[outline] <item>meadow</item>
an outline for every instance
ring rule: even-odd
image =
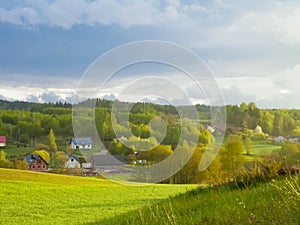
[[[269,143],[265,142],[261,142],[255,141],[257,142],[253,142],[253,144],[250,150],[250,154],[248,155],[246,155],[246,151],[245,147],[243,146],[244,153],[246,156],[246,159],[249,160],[253,160],[261,157],[261,156],[270,154],[274,151],[281,149],[282,145]]]
[[[258,184],[257,186],[240,189],[233,186],[208,187],[204,188],[194,185],[147,185],[139,186],[121,185],[99,178],[90,178],[59,175],[16,170],[0,169],[0,215],[0,224],[91,224],[168,224],[177,225],[192,224],[207,224],[211,225],[220,224],[268,224],[295,225],[300,223],[300,187],[298,177],[288,178],[282,178],[265,183]],[[292,189],[287,181],[292,181],[294,185]]]
[[[300,225],[300,183],[299,177],[289,177],[287,178],[260,184],[255,187],[250,187],[243,189],[239,189],[233,186],[225,186],[217,188],[200,188],[189,191],[188,192],[152,205],[145,206],[137,210],[114,217],[108,220],[104,219],[96,224],[117,224],[127,225],[152,224],[189,225],[193,224],[198,225],[236,225],[260,224],[267,225]]]
[[[250,153],[256,156],[269,154],[273,152],[271,151],[278,150],[282,147],[282,145],[266,143],[256,142],[254,142],[252,147],[250,151]]]
[[[0,224],[34,224],[38,223],[47,224],[97,224],[104,219],[111,219],[116,216],[139,208],[145,205],[153,204],[169,197],[186,191],[196,187],[195,185],[146,185],[134,186],[117,184],[100,178],[91,178],[67,176],[16,170],[0,169],[0,215]]]

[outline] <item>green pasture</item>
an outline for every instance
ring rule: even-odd
[[[238,189],[233,186],[230,187],[226,186],[211,188],[195,189],[188,192],[155,204],[144,206],[140,209],[128,212],[109,219],[101,220],[94,224],[108,225],[112,224],[117,225],[153,225],[164,225],[166,224],[175,225],[249,225],[253,224],[260,225],[300,225],[300,185],[298,176],[290,178],[282,179],[268,183],[262,183],[257,186],[242,189]]]
[[[249,155],[245,157],[249,160],[252,160],[258,158],[259,158],[264,155],[267,155],[273,152],[273,151],[281,149],[282,146],[277,144],[268,143],[254,142],[251,149],[250,150],[250,155]],[[246,155],[246,150],[244,147],[244,152]]]
[[[169,197],[186,191],[196,187],[196,185],[144,185],[136,186],[116,184],[106,180],[98,178],[92,178],[76,177],[16,170],[0,169],[0,215],[0,224],[80,224],[95,224],[104,219],[109,219],[121,214],[158,202]]]

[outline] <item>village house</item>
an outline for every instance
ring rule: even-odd
[[[277,136],[275,140],[277,144],[278,143],[284,143],[285,142],[285,138],[282,136]]]
[[[78,150],[82,149],[89,150],[92,148],[92,143],[93,143],[91,139],[92,138],[72,138],[70,142],[70,145],[72,149],[80,149]]]
[[[6,145],[6,136],[0,136],[0,147],[5,147]]]
[[[67,162],[65,164],[65,168],[72,168],[70,169],[80,168],[81,166],[79,161],[79,157],[77,156],[75,156],[69,153],[68,155],[67,153]]]
[[[27,165],[29,166],[29,170],[36,171],[47,171],[48,169],[48,164],[41,156],[33,154],[29,154],[31,155],[27,155],[26,158]]]

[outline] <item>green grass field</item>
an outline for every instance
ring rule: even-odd
[[[174,225],[188,225],[192,224],[199,225],[246,225],[251,224],[274,225],[300,225],[300,184],[298,178],[288,178],[288,180],[281,180],[269,183],[261,184],[255,187],[244,189],[239,189],[226,187],[214,188],[209,188],[193,190],[181,195],[168,199],[156,204],[145,206],[141,209],[120,215],[108,220],[105,219],[96,224],[116,224],[114,225],[123,224],[129,225],[152,224],[163,225],[167,224]],[[292,188],[287,182],[291,182],[294,184]]]
[[[133,186],[116,184],[104,179],[67,176],[16,170],[0,169],[0,224],[84,224],[88,225],[97,224],[138,224],[170,224],[174,225],[203,224],[213,225],[218,224],[269,224],[292,225],[300,224],[300,185],[299,180],[293,179],[297,185],[295,189],[289,187],[285,178],[270,183],[260,184],[258,186],[244,189],[238,189],[226,187],[214,188],[199,188],[195,185],[161,185]]]
[[[139,208],[146,205],[155,203],[170,196],[177,194],[196,187],[195,185],[161,185],[133,186],[116,184],[106,180],[98,178],[92,178],[76,177],[16,170],[0,169],[0,224],[35,224],[39,223],[44,224],[99,224],[98,222],[104,219],[111,219],[116,216]]]
[[[271,153],[275,150],[278,150],[283,146],[274,144],[266,143],[254,142],[252,148],[250,150],[250,155],[245,157],[248,159],[246,160],[252,160],[258,158],[259,158],[263,155],[266,155]],[[246,155],[246,151],[244,148],[244,152]]]
[[[272,153],[272,151],[280,149],[283,146],[279,145],[264,143],[254,143],[252,149],[250,150],[251,154],[258,155],[256,156],[263,155],[264,155]]]
[[[287,225],[300,224],[300,189],[298,185],[296,190],[299,196],[278,190],[286,186],[286,180],[282,179],[276,182],[261,184],[256,187],[244,189],[231,189],[224,187],[217,189],[195,189],[198,185],[147,185],[133,186],[116,184],[104,179],[92,177],[78,177],[16,170],[0,169],[0,224],[34,224],[38,223],[47,224],[130,224],[200,224],[207,224],[211,225],[220,224],[276,224]],[[281,148],[281,146],[254,142],[249,159],[253,159],[272,152],[274,150]],[[23,149],[10,149],[13,153]],[[26,151],[31,148],[22,150]]]

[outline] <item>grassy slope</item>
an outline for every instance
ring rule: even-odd
[[[97,224],[126,224],[130,225],[137,224],[172,224],[185,225],[195,224],[208,225],[249,224],[296,225],[300,224],[300,199],[295,200],[295,196],[279,191],[279,187],[285,186],[285,181],[280,181],[270,184],[262,184],[254,188],[240,190],[227,188],[223,187],[219,189],[212,189],[194,190],[182,195],[171,198],[160,203],[147,206],[135,211],[114,218],[109,220],[102,220]]]
[[[147,204],[152,204],[168,197],[195,187],[191,185],[160,185],[138,186],[128,186],[116,184],[103,179],[75,177],[15,170],[0,169],[0,224],[34,224],[41,220],[43,224],[97,224],[97,221],[107,218],[111,218],[115,216],[138,208]]]
[[[258,155],[256,156],[263,155],[264,155],[272,153],[272,151],[280,149],[283,146],[279,145],[264,143],[254,143],[252,149],[250,150],[251,154]]]
[[[266,143],[254,142],[252,148],[250,150],[250,155],[245,157],[248,159],[246,160],[253,160],[262,156],[262,155],[266,155],[271,153],[275,150],[277,150],[281,148],[283,146],[279,145],[272,144]],[[246,155],[246,151],[244,147],[244,152]]]

